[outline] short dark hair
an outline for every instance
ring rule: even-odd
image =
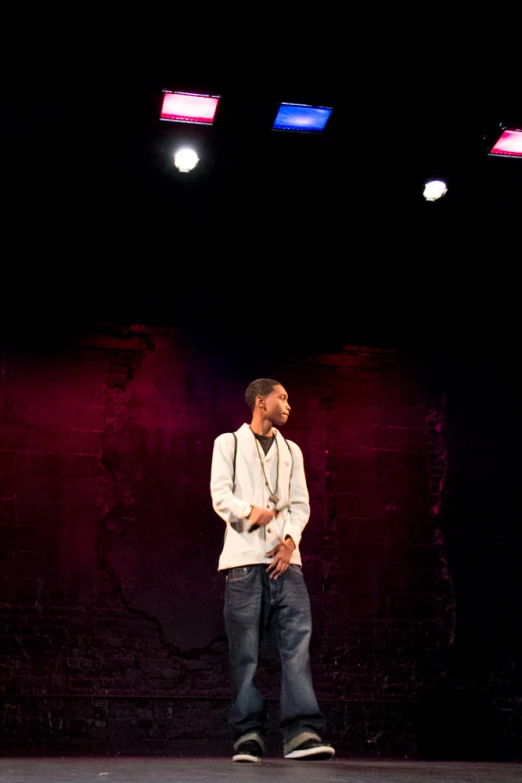
[[[258,395],[267,396],[271,393],[276,385],[281,385],[279,381],[273,379],[263,378],[259,378],[250,383],[245,392],[245,400],[250,410],[253,412],[255,407],[255,400]]]

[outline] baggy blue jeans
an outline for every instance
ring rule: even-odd
[[[313,686],[309,650],[312,627],[309,595],[300,566],[292,565],[276,580],[270,578],[265,565],[251,565],[229,569],[226,578],[224,616],[229,645],[229,653],[235,697],[229,716],[229,722],[236,748],[244,739],[257,738],[263,747],[263,700],[254,683],[263,629],[269,624],[273,627],[281,660],[280,728],[285,748],[292,748],[308,737],[320,737],[326,721],[319,708]]]

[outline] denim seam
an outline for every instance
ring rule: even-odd
[[[229,574],[228,579],[229,583],[233,583],[237,582],[242,581],[248,578],[252,572],[251,570],[240,577],[235,577]],[[252,567],[246,566],[241,566],[236,568],[246,568],[244,569],[251,568]],[[235,568],[233,569],[230,570],[235,570]]]

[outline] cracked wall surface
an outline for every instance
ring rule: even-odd
[[[216,571],[224,525],[212,509],[209,490],[212,439],[250,419],[242,398],[248,381],[263,374],[280,378],[288,389],[293,412],[284,432],[303,448],[312,512],[301,546],[313,617],[313,674],[319,699],[333,714],[339,705],[361,705],[351,739],[371,753],[395,747],[416,748],[413,705],[427,703],[443,681],[448,685],[461,613],[451,538],[453,454],[458,453],[455,417],[448,419],[446,394],[417,361],[394,351],[352,347],[338,354],[289,357],[236,356],[187,331],[118,324],[63,344],[26,352],[5,351],[0,358],[0,608],[2,651],[0,696],[34,698],[35,715],[44,699],[166,699],[226,701],[230,695],[227,646],[222,615],[223,576]],[[258,679],[263,693],[276,704],[279,694],[279,660],[269,638],[264,641]],[[488,687],[498,690],[503,669],[516,681],[516,667],[509,656],[488,673]],[[56,726],[69,720],[64,701],[47,730],[56,736]],[[4,721],[28,721],[28,708],[5,711]],[[348,742],[349,714],[343,711],[337,742]],[[92,733],[95,710],[77,718]],[[507,705],[516,721],[516,698]],[[200,732],[213,734],[202,718]]]

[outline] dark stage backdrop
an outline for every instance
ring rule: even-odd
[[[392,348],[347,347],[334,353],[276,349],[255,352],[244,343],[195,330],[120,323],[27,337],[4,335],[0,367],[0,749],[10,753],[212,753],[229,751],[227,716],[230,688],[222,609],[224,581],[216,569],[225,526],[211,508],[209,481],[213,438],[250,420],[242,395],[252,378],[277,377],[289,391],[292,413],[284,434],[303,448],[313,511],[302,541],[304,571],[314,609],[313,670],[318,698],[329,720],[329,736],[341,755],[435,758],[522,758],[522,705],[519,625],[522,596],[519,562],[521,539],[515,473],[517,399],[509,364],[479,352],[467,357],[429,357]],[[279,662],[269,639],[264,643],[259,682],[267,701],[272,744],[277,745]]]

